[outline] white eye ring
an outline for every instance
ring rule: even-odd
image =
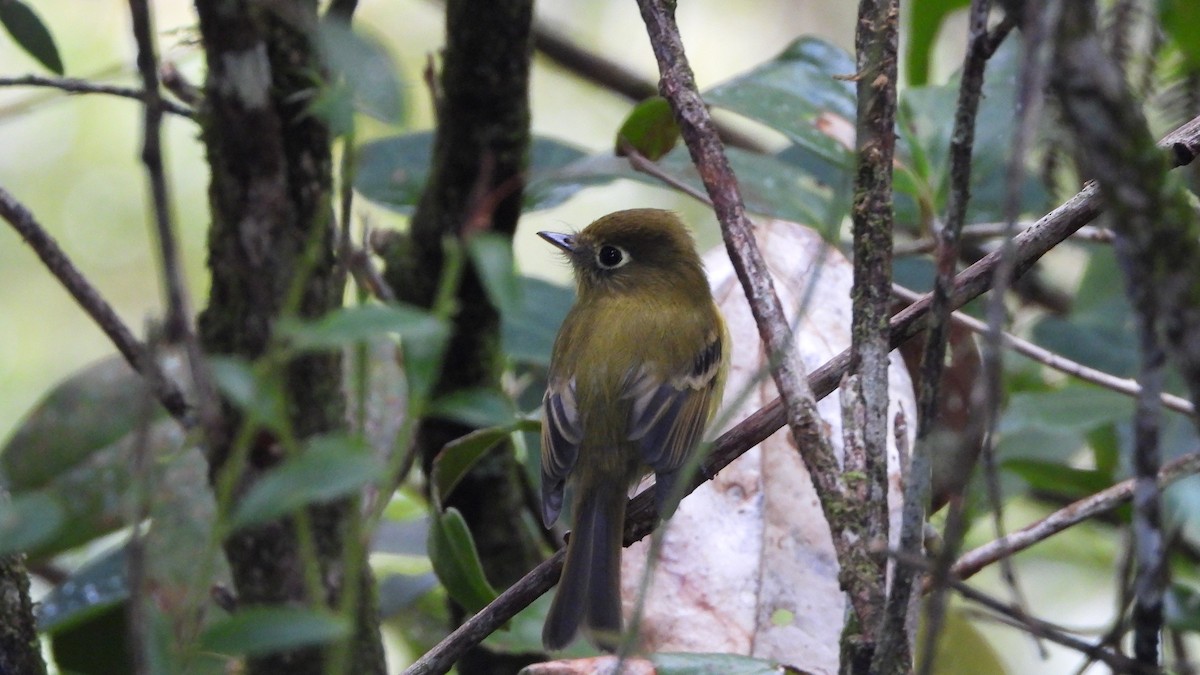
[[[601,269],[608,270],[617,269],[627,264],[631,258],[626,250],[618,246],[606,244],[599,247],[596,253],[596,260],[597,264]]]

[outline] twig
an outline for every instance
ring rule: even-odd
[[[904,499],[901,550],[911,555],[919,555],[922,549],[926,506],[929,502],[933,448],[942,375],[951,314],[948,302],[960,249],[959,243],[970,197],[971,159],[973,153],[976,119],[983,88],[985,66],[993,49],[988,41],[987,23],[992,0],[971,0],[968,43],[965,53],[949,154],[951,185],[944,226],[938,234],[935,281],[931,297],[930,321],[918,376],[918,432],[914,455]],[[917,673],[927,675],[932,671],[944,616],[944,596],[936,590],[926,607],[922,657]],[[914,583],[913,568],[902,566],[896,573],[888,603],[888,619],[897,635],[908,637],[902,629],[907,619],[908,604]],[[938,578],[951,563],[952,549],[948,548],[935,572],[935,588],[939,587]],[[970,475],[973,465],[963,473]]]
[[[1049,20],[1060,8],[1061,3],[1052,1],[1036,10],[1031,6],[1024,14],[1023,37],[1026,41],[1017,85],[1019,113],[1006,168],[1003,214],[1006,228],[999,251],[999,262],[995,271],[994,290],[987,304],[986,317],[989,330],[982,345],[982,375],[972,394],[972,403],[981,413],[973,418],[982,430],[983,441],[980,453],[988,503],[992,513],[993,526],[999,540],[1004,538],[1003,507],[995,455],[995,443],[1002,393],[1003,352],[1000,347],[1000,337],[1006,317],[1005,296],[1018,274],[1015,248],[1016,224],[1020,209],[1020,187],[1024,180],[1026,151],[1040,113],[1048,60],[1044,56]],[[938,577],[961,546],[966,527],[964,500],[952,500],[948,512],[943,555],[939,556]],[[1000,574],[1018,604],[1024,605],[1023,596],[1016,579],[1015,571],[1007,558],[1000,561]],[[941,592],[936,586],[929,605],[937,612],[944,602]]]
[[[185,287],[174,230],[161,146],[161,128],[164,105],[159,85],[157,56],[154,49],[152,21],[147,0],[129,0],[134,36],[138,47],[137,66],[144,85],[144,137],[141,157],[146,168],[152,199],[155,228],[158,236],[165,296],[167,304],[164,333],[165,341],[182,343],[187,355],[197,406],[203,428],[212,432],[218,427],[220,414],[214,387],[208,374],[199,344],[191,325],[191,310]]]
[[[1101,644],[1094,644],[1068,634],[1059,627],[1028,615],[1018,607],[1006,605],[995,599],[965,584],[951,583],[952,587],[968,600],[981,604],[997,613],[993,615],[981,614],[983,616],[1001,624],[1025,631],[1036,638],[1048,640],[1078,652],[1092,660],[1103,662],[1110,668],[1110,672],[1126,674],[1161,675],[1161,671],[1154,668],[1147,668],[1122,654],[1108,650]]]
[[[1134,380],[1120,377],[1092,368],[1067,358],[1007,332],[1002,332],[1001,345],[1050,368],[1079,379],[1131,397],[1137,397],[1142,388]],[[1189,416],[1195,414],[1194,406],[1184,398],[1168,393],[1161,393],[1161,400],[1164,407]],[[962,312],[952,312],[951,321],[978,334],[984,334],[989,330],[986,324]],[[898,285],[893,285],[893,293],[905,302],[915,302],[923,296],[911,290]]]
[[[0,87],[43,87],[57,89],[75,94],[105,94],[140,101],[146,101],[149,94],[144,90],[118,86],[101,84],[77,78],[61,78],[31,75],[12,77],[0,77]],[[195,118],[195,111],[189,107],[163,100],[161,104],[162,111],[188,118]]]
[[[660,166],[643,155],[626,139],[622,137],[619,141],[622,156],[626,157],[631,167],[635,170],[646,174],[659,180],[668,186],[712,208],[713,203],[709,196],[663,170]]]
[[[1011,556],[1072,526],[1112,510],[1130,501],[1133,495],[1135,479],[1131,478],[1072,503],[1036,522],[1009,534],[1003,539],[998,539],[983,545],[960,556],[951,568],[951,572],[956,578],[967,579],[985,567],[1001,559]],[[1165,488],[1180,479],[1200,472],[1200,452],[1194,452],[1180,457],[1164,465],[1158,475],[1159,488]]]
[[[138,46],[137,65],[144,87],[143,99],[144,107],[142,160],[145,165],[151,192],[155,225],[159,240],[167,305],[164,333],[168,342],[178,341],[189,332],[188,309],[179,264],[161,148],[161,126],[164,102],[159,87],[157,60],[154,48],[150,12],[146,0],[129,0],[134,36]]]
[[[138,419],[131,451],[130,484],[127,518],[132,527],[126,547],[125,573],[129,590],[128,609],[128,633],[133,675],[147,675],[152,672],[150,652],[151,646],[151,625],[149,589],[146,554],[146,527],[149,516],[151,496],[156,488],[150,456],[149,437],[153,416],[153,401],[147,390],[140,398]],[[148,325],[147,334],[152,336],[148,346],[152,355],[158,346],[156,325]]]
[[[1000,622],[1026,631],[1036,637],[1043,638],[1074,650],[1108,665],[1114,672],[1127,673],[1158,673],[1157,668],[1148,668],[1125,656],[1067,634],[1063,628],[1032,616],[1019,606],[1009,605],[965,583],[963,579],[953,575],[945,577],[945,584],[965,598],[990,610],[998,615],[990,617]],[[928,572],[932,571],[930,562],[923,557],[911,555],[901,551],[888,550],[888,555],[896,559],[899,564]]]
[[[1008,227],[1006,223],[995,222],[965,225],[960,234],[960,240],[964,241],[994,238],[1004,236]],[[928,237],[895,244],[894,251],[895,256],[913,255],[932,252],[938,247],[939,237]],[[1106,228],[1091,226],[1085,226],[1072,235],[1071,239],[1099,243],[1111,243],[1113,236],[1112,231]],[[1018,231],[1026,229],[1033,223],[1027,222],[1017,223]]]
[[[203,95],[199,88],[187,80],[174,64],[170,62],[160,62],[159,73],[162,81],[163,87],[184,103],[195,108],[203,103]],[[165,111],[167,104],[164,100],[163,105]]]
[[[482,610],[469,619],[404,671],[406,675],[422,675],[447,672],[461,654],[501,626],[553,586],[561,572],[562,556],[561,552],[538,566]],[[1094,186],[1090,186],[1019,234],[1014,241],[1015,273],[1019,275],[1030,268],[1038,259],[1096,216],[1100,207]],[[687,486],[687,494],[750,449],[780,429],[787,418],[782,401],[775,399],[720,436],[715,442],[702,470]],[[952,307],[960,307],[989,289],[999,253],[994,251],[959,274],[951,298]],[[651,491],[633,498],[627,511],[624,540],[627,544],[642,539],[658,525],[658,519]],[[891,322],[891,346],[897,346],[920,332],[930,301],[926,296],[895,315]],[[848,369],[849,353],[845,350],[809,374],[808,384],[816,396],[823,397],[832,392]],[[1169,147],[1200,148],[1200,116],[1167,135],[1160,145]],[[1191,472],[1200,471],[1200,454],[1191,456]],[[1010,536],[1008,540],[1021,541],[1019,532]],[[955,575],[968,577],[955,564]],[[1175,156],[1184,159],[1184,153],[1176,151]]]
[[[10,224],[34,251],[46,267],[59,281],[106,335],[130,365],[145,378],[156,397],[166,410],[187,429],[194,425],[189,407],[183,393],[152,358],[142,343],[135,337],[109,304],[82,274],[56,242],[40,225],[29,211],[8,192],[0,187],[0,216]]]

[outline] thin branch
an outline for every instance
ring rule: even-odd
[[[102,84],[78,78],[61,78],[31,75],[12,77],[0,77],[0,87],[19,87],[23,86],[52,88],[75,94],[104,94],[145,102],[148,97],[147,91],[126,87]],[[194,119],[196,112],[189,107],[168,101],[161,101],[161,107],[163,112]]]
[[[1007,235],[1008,223],[994,222],[996,223],[981,223],[964,226],[960,234],[961,242],[995,238]],[[940,237],[929,237],[897,243],[893,251],[896,256],[906,256],[933,252],[939,245]],[[1111,243],[1114,235],[1110,229],[1093,226],[1085,226],[1071,236],[1071,240],[1099,243]],[[1026,229],[1033,223],[1021,222],[1016,225],[1018,231]]]
[[[197,338],[192,328],[190,303],[188,299],[172,220],[170,200],[162,155],[161,126],[165,103],[160,92],[158,64],[153,41],[152,18],[147,0],[129,0],[134,37],[138,47],[137,66],[144,86],[144,136],[141,157],[146,167],[152,200],[155,227],[158,237],[162,271],[162,281],[167,304],[164,334],[166,342],[181,342],[186,351],[198,409],[204,428],[213,432],[219,423],[219,409],[214,386],[209,377]]]
[[[1008,534],[1005,538],[992,541],[968,552],[959,557],[951,568],[951,572],[956,578],[967,579],[990,564],[1011,556],[1077,524],[1113,510],[1132,500],[1136,478],[1131,478],[1072,503],[1025,527]],[[1180,457],[1164,465],[1158,475],[1158,486],[1163,489],[1183,478],[1200,473],[1200,452],[1194,452]]]
[[[951,575],[944,579],[946,587],[955,590],[964,598],[991,610],[996,615],[982,615],[1007,625],[1023,630],[1036,637],[1046,639],[1079,652],[1090,658],[1103,662],[1116,672],[1158,674],[1157,668],[1148,668],[1121,654],[1109,651],[1100,645],[1090,643],[1070,635],[1062,627],[1034,617],[1020,607],[1007,604],[965,583],[962,578]],[[901,551],[889,550],[885,552],[901,565],[930,573],[934,572],[931,562],[924,557],[911,555]]]
[[[1073,377],[1128,396],[1137,397],[1142,389],[1135,380],[1119,377],[1087,366],[1067,358],[1007,332],[1001,332],[1001,345],[1043,365]],[[1187,399],[1168,393],[1162,393],[1160,399],[1164,407],[1188,416],[1196,414],[1194,407]],[[978,334],[984,334],[989,330],[986,324],[963,312],[952,312],[951,321]],[[915,302],[924,296],[899,285],[893,285],[893,293],[905,302]]]
[[[708,195],[665,171],[656,163],[650,160],[643,155],[626,139],[622,137],[619,141],[621,154],[626,157],[631,167],[635,170],[657,179],[666,185],[712,208],[714,204]]]
[[[138,46],[137,65],[144,87],[143,99],[144,107],[142,160],[146,168],[152,198],[154,221],[159,241],[167,308],[164,329],[166,340],[170,342],[179,340],[189,333],[189,311],[185,294],[172,221],[170,202],[164,169],[161,140],[161,127],[164,103],[159,86],[157,59],[154,47],[150,12],[147,0],[129,0],[134,36]]]
[[[4,189],[0,187],[0,216],[10,224],[38,256],[46,267],[59,281],[106,335],[130,365],[145,378],[157,399],[170,414],[186,428],[192,427],[194,423],[184,394],[151,357],[145,347],[132,333],[108,303],[83,275],[54,240],[41,226],[27,209]]]
[[[159,72],[164,88],[185,104],[194,107],[201,105],[203,101],[203,93],[181,73],[172,62],[160,62]],[[164,111],[169,103],[164,101]]]
[[[1125,656],[1068,634],[1059,627],[1029,615],[1018,607],[1005,604],[998,600],[966,584],[956,580],[950,580],[950,586],[966,599],[986,607],[999,615],[990,617],[998,622],[1027,632],[1034,637],[1045,639],[1078,652],[1093,660],[1103,662],[1115,673],[1158,675],[1161,671],[1155,668],[1148,668]]]
[[[992,0],[971,0],[968,41],[965,52],[949,154],[951,185],[944,226],[938,234],[935,281],[931,296],[930,325],[927,331],[918,380],[918,429],[917,440],[905,492],[900,549],[910,555],[919,555],[923,549],[925,510],[930,498],[932,467],[940,388],[944,368],[951,313],[948,302],[960,249],[959,243],[970,198],[971,161],[974,145],[976,119],[983,88],[985,67],[992,51],[987,26]],[[907,620],[910,595],[913,589],[913,567],[900,566],[889,598],[887,615],[893,630],[907,639],[907,634],[901,630]],[[922,657],[918,672],[924,675],[932,672],[945,606],[941,594],[936,593],[926,607]],[[948,559],[936,568],[940,573],[951,563]],[[970,475],[973,465],[963,475]]]
[[[978,425],[983,441],[980,453],[988,503],[997,537],[1003,541],[1005,534],[1002,501],[995,455],[995,442],[1002,396],[1003,353],[1000,346],[1000,337],[1006,317],[1005,296],[1017,277],[1016,224],[1019,215],[1027,149],[1040,113],[1048,60],[1045,55],[1050,17],[1060,10],[1060,3],[1052,0],[1035,11],[1031,5],[1024,13],[1022,36],[1025,40],[1018,80],[1018,115],[1005,175],[1003,213],[1006,230],[999,249],[993,292],[988,300],[986,314],[989,330],[981,348],[982,375],[972,393],[972,405],[980,412],[971,419]],[[939,557],[935,579],[940,579],[960,547],[966,530],[965,500],[951,500],[944,535],[944,549]],[[1024,603],[1014,570],[1006,558],[1000,561],[1000,575],[1019,605]],[[940,586],[936,586],[929,601],[930,613],[935,619],[942,610],[945,600]]]

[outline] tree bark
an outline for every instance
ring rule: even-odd
[[[387,281],[402,300],[427,307],[433,303],[442,274],[445,238],[465,241],[476,232],[489,231],[512,237],[520,215],[529,142],[528,80],[531,56],[532,0],[451,0],[446,7],[446,39],[431,173],[412,221],[411,237],[385,255]],[[489,580],[501,588],[517,580],[537,562],[536,548],[521,519],[524,503],[519,484],[519,467],[506,447],[483,459],[448,498],[446,506],[461,510],[474,536]],[[500,320],[474,270],[467,264],[459,285],[452,337],[433,396],[474,387],[497,388],[503,363],[500,347]],[[423,421],[419,434],[422,461],[427,469],[444,445],[472,430],[451,420],[432,418]],[[506,657],[476,647],[457,664],[461,673],[514,673],[534,657]],[[455,622],[463,620],[462,611],[455,609]]]
[[[0,617],[5,617],[0,623],[0,673],[18,673],[26,675],[43,675],[47,672],[33,615],[33,606],[29,593],[29,578],[21,554],[0,556]]]
[[[208,66],[204,106],[201,113],[202,134],[212,174],[209,193],[212,221],[209,237],[210,299],[200,318],[200,337],[206,353],[232,355],[251,360],[266,356],[276,320],[283,314],[317,317],[340,306],[342,289],[335,273],[331,200],[331,135],[325,123],[304,108],[314,88],[312,73],[321,71],[316,52],[317,2],[305,0],[275,2],[196,0]],[[236,532],[224,543],[241,606],[311,604],[295,519],[289,518]],[[345,404],[341,391],[340,357],[335,353],[299,357],[281,366],[282,389],[287,393],[287,413],[295,439],[342,428]],[[340,500],[307,509],[325,606],[336,606],[343,591],[343,544],[347,519],[357,505],[355,500]],[[283,459],[278,440],[261,433],[254,440],[243,467],[229,466],[240,421],[237,411],[225,405],[225,423],[209,441],[210,476],[215,485],[228,468],[241,472],[235,494],[243,494]],[[361,581],[349,673],[384,673],[384,662],[370,570],[362,569],[357,576]],[[250,659],[250,673],[324,673],[326,651],[315,646]]]

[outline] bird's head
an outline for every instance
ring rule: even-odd
[[[580,296],[592,293],[619,293],[657,291],[682,284],[701,284],[700,288],[707,289],[703,268],[690,233],[673,212],[656,209],[631,209],[606,215],[575,234],[539,232],[539,236],[564,251],[574,271]]]

